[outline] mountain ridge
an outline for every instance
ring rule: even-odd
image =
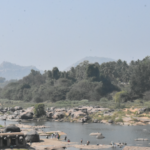
[[[28,75],[32,69],[36,70],[37,71],[41,71],[34,66],[24,66],[16,65],[16,64],[5,61],[3,61],[0,65],[0,77],[4,77],[6,80],[17,79],[17,80],[23,78],[23,77]]]
[[[87,60],[88,61],[90,62],[88,63],[93,63],[98,62],[100,64],[105,63],[103,62],[115,61],[114,59],[110,58],[102,57],[92,56],[88,56],[86,57],[85,57],[81,59],[75,63],[65,69],[65,71],[71,70],[70,69],[71,67],[75,67],[82,62]]]

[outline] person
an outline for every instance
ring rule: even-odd
[[[70,139],[68,139],[68,142],[70,142]]]
[[[90,143],[90,141],[87,141],[87,145],[91,144]]]
[[[66,142],[67,137],[66,135],[64,139]]]
[[[30,146],[31,148],[32,143],[31,139],[30,142]]]
[[[60,135],[58,133],[58,141],[60,139]]]
[[[83,141],[81,138],[81,146]]]

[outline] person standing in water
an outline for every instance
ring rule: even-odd
[[[81,138],[81,146],[83,141]]]
[[[67,140],[67,136],[65,136],[64,140],[66,141]]]

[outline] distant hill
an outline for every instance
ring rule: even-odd
[[[7,80],[15,79],[19,79],[23,78],[23,77],[28,75],[30,73],[31,69],[33,69],[39,71],[41,71],[36,68],[37,67],[31,66],[21,66],[8,62],[4,62],[0,64],[0,77],[3,77]]]
[[[99,62],[97,63],[101,64],[105,62],[116,61],[114,59],[102,57],[95,57],[89,56],[91,57],[86,57],[78,61],[72,65],[65,69],[66,71],[70,70],[71,67],[75,67],[82,62],[87,60],[88,61],[91,63]]]

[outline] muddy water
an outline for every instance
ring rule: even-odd
[[[81,123],[75,123],[59,122],[41,121],[39,122],[33,122],[25,123],[23,124],[37,125],[41,125],[50,126],[50,128],[46,128],[42,130],[49,131],[57,131],[59,130],[64,132],[67,133],[67,139],[68,137],[71,141],[72,142],[80,142],[81,139],[83,139],[83,143],[85,144],[87,140],[89,140],[91,144],[109,144],[111,141],[116,142],[126,142],[128,145],[133,146],[150,146],[150,141],[135,141],[136,138],[146,138],[150,140],[150,125],[142,126],[126,126],[112,125],[108,125],[97,123],[93,124],[95,123],[86,124],[82,125]],[[90,132],[91,134],[93,132],[100,132],[106,137],[103,139],[96,139],[96,137],[94,136],[89,136]],[[0,124],[3,125],[4,125],[4,121],[0,120]],[[11,123],[16,123],[7,121],[7,125]],[[71,150],[76,150],[78,149],[72,148],[68,148]],[[110,148],[112,149],[116,149],[117,150],[122,148]]]

